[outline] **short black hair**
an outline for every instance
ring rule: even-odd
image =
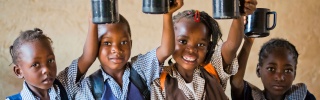
[[[120,23],[123,24],[127,27],[127,31],[129,32],[129,36],[131,37],[131,31],[129,23],[125,18],[125,17],[120,14],[119,15],[119,22],[115,23],[111,23],[114,24]],[[100,24],[98,25],[98,29],[99,41],[101,37],[104,33],[105,32],[100,30],[104,29],[106,24]]]
[[[280,47],[288,49],[291,54],[292,54],[294,59],[297,65],[298,61],[297,60],[299,55],[294,45],[288,41],[284,39],[280,38],[274,38],[268,41],[269,42],[264,43],[260,50],[259,55],[259,60],[258,65],[261,66],[262,66],[263,62],[264,59],[268,57],[268,53],[269,54],[276,48],[280,48]]]
[[[173,21],[174,25],[179,22],[180,19],[185,18],[194,20],[194,16],[195,18],[196,16],[197,11],[199,14],[200,22],[203,23],[206,27],[207,28],[210,42],[207,50],[208,50],[207,54],[206,55],[205,62],[204,62],[205,64],[209,62],[214,52],[216,46],[219,40],[222,40],[222,34],[219,26],[217,21],[215,20],[209,15],[206,12],[202,11],[200,12],[196,10],[190,9],[192,10],[186,10],[182,12],[179,12],[177,15],[173,16]]]
[[[9,49],[11,51],[9,51],[10,53],[14,64],[17,64],[18,62],[20,52],[21,54],[20,48],[22,45],[27,43],[32,42],[37,40],[46,41],[50,46],[51,47],[53,42],[52,41],[51,39],[44,34],[42,30],[38,28],[34,28],[34,30],[28,30],[21,32],[20,33],[20,34],[15,40],[13,44],[14,45],[11,45]]]

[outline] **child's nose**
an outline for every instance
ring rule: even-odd
[[[112,48],[112,53],[122,53],[121,47],[120,46],[122,45],[113,45]]]
[[[196,46],[190,45],[188,45],[186,49],[189,53],[197,52],[197,50]]]
[[[45,64],[44,65],[42,68],[43,70],[42,69],[43,72],[41,73],[45,74],[49,74],[51,70],[50,70],[49,66],[50,67],[49,65]]]
[[[278,81],[284,81],[285,80],[285,76],[284,73],[280,72],[276,72],[274,76],[275,80]]]

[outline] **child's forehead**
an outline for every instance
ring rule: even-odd
[[[20,47],[20,51],[19,49],[20,53],[19,56],[26,57],[30,57],[32,58],[40,56],[48,57],[46,56],[52,55],[54,56],[53,50],[50,44],[42,41],[33,41],[31,42],[32,41],[24,43]]]
[[[276,62],[280,63],[278,62],[285,63],[292,63],[294,66],[296,63],[296,59],[298,59],[294,57],[294,56],[288,49],[284,48],[274,48],[274,50],[273,48],[271,52],[270,50],[267,54],[266,59],[264,59],[264,62],[272,62],[276,63]]]
[[[208,31],[204,24],[200,23],[198,23],[190,21],[190,25],[187,19],[186,21],[188,22],[182,21],[178,21],[180,22],[176,23],[175,28],[175,34],[176,36],[180,36],[184,37],[184,36],[192,38],[203,38],[208,39],[210,38],[209,35]]]
[[[118,24],[106,24],[98,27],[98,34],[99,36],[97,37],[101,38],[105,36],[109,36],[122,35],[128,35],[130,38],[130,34],[128,29],[127,26],[121,23],[116,23]]]
[[[50,42],[42,39],[34,39],[36,40],[31,40],[22,42],[20,45],[20,47],[37,48],[48,48],[52,49],[51,44]]]

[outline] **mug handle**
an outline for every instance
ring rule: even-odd
[[[272,14],[274,15],[274,18],[273,25],[270,27],[267,26],[267,30],[271,30],[275,28],[276,27],[277,13],[274,11],[270,12],[267,12],[267,15]],[[267,18],[267,20],[268,20],[268,19]]]

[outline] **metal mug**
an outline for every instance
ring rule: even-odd
[[[92,22],[96,24],[114,23],[115,23],[119,22],[119,18],[118,5],[118,0],[91,0],[92,8]]]
[[[239,18],[243,13],[244,15],[244,2],[245,4],[244,0],[213,0],[213,18],[218,19],[228,19]]]
[[[142,11],[147,14],[163,14],[168,12],[170,8],[170,6],[172,6],[175,2],[175,0],[143,0],[143,4]]]
[[[274,29],[276,27],[277,13],[274,11],[270,11],[270,9],[266,8],[257,8],[254,12],[253,14],[247,16],[247,23],[245,24],[245,28],[244,32],[246,36],[255,38],[260,37],[264,37],[269,36],[270,32],[269,31]],[[273,15],[274,17],[273,23],[271,27],[269,27],[270,25],[269,21],[270,19],[270,15]]]

